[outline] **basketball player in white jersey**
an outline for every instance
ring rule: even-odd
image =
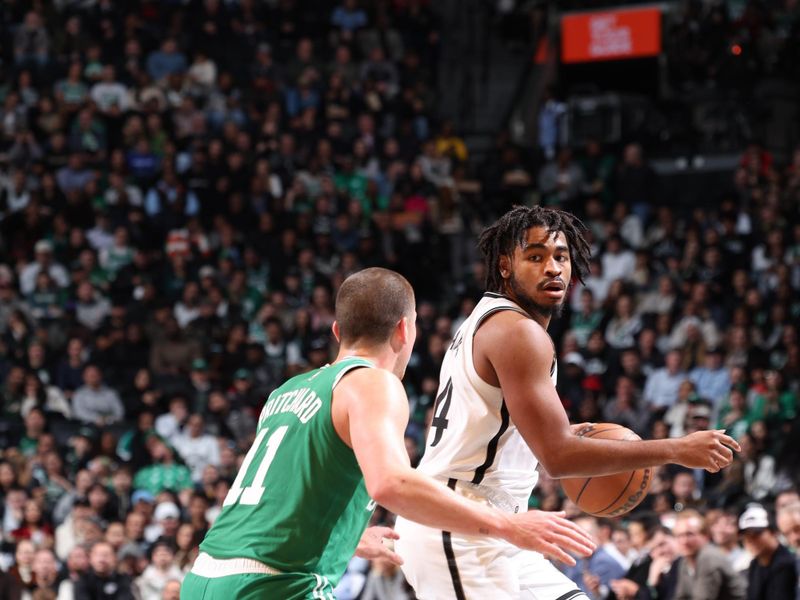
[[[515,207],[483,232],[479,244],[487,263],[487,292],[456,334],[442,364],[439,391],[420,469],[466,497],[511,512],[527,511],[527,501],[537,481],[537,463],[553,477],[596,476],[670,463],[716,472],[730,463],[738,444],[721,431],[703,431],[678,439],[633,442],[583,438],[575,435],[555,389],[556,363],[553,344],[547,332],[551,317],[560,313],[574,269],[580,280],[587,273],[591,250],[582,235],[583,224],[567,212],[540,207]],[[421,600],[501,600],[523,598],[542,600],[579,600],[583,593],[539,553],[519,550],[499,539],[444,532],[398,519],[396,549],[405,561],[403,571]]]

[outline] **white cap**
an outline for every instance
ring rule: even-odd
[[[744,531],[750,529],[765,529],[769,528],[769,516],[766,510],[759,504],[750,504],[739,518],[739,530]]]
[[[573,351],[566,354],[564,358],[564,364],[573,364],[582,368],[585,366],[585,361],[582,355],[578,352]]]
[[[34,251],[37,253],[46,252],[53,252],[53,245],[49,240],[43,239],[37,242],[34,247]]]
[[[169,518],[180,519],[180,511],[176,504],[169,502],[163,502],[158,504],[154,512],[154,521],[161,521]]]

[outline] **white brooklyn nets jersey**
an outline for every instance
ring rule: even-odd
[[[500,388],[488,384],[479,377],[473,363],[473,338],[478,328],[487,317],[500,311],[511,310],[527,315],[516,303],[501,294],[486,293],[459,329],[444,357],[433,418],[419,470],[434,477],[459,480],[501,489],[514,497],[520,506],[525,507],[538,478],[536,470],[538,461],[511,420]],[[554,359],[551,375],[555,386],[556,367]]]

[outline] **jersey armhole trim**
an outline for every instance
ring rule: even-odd
[[[520,314],[530,319],[530,315],[520,308],[513,306],[499,306],[491,309],[484,313],[477,322],[474,328],[472,337],[474,337],[478,330],[489,317],[497,313],[504,311],[512,311]]]
[[[375,368],[373,364],[368,361],[362,359],[350,365],[345,366],[336,376],[332,384],[331,391],[333,391],[339,383],[343,377],[345,375],[355,369],[360,368]]]
[[[496,390],[500,388],[484,380],[477,371],[472,353],[474,352],[474,336],[487,318],[499,312],[506,311],[512,311],[520,314],[530,319],[530,316],[521,309],[514,306],[505,305],[505,306],[496,307],[489,310],[479,318],[473,330],[469,346],[470,355],[468,358],[468,365],[467,367],[468,377],[474,376],[476,381],[473,385],[477,382],[492,389]]]

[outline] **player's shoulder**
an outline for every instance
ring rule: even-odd
[[[478,351],[486,354],[490,359],[501,358],[508,360],[518,359],[524,361],[528,361],[532,358],[540,358],[544,361],[552,361],[553,351],[552,341],[546,330],[538,323],[528,316],[512,310],[495,313],[476,333],[475,341]]]

